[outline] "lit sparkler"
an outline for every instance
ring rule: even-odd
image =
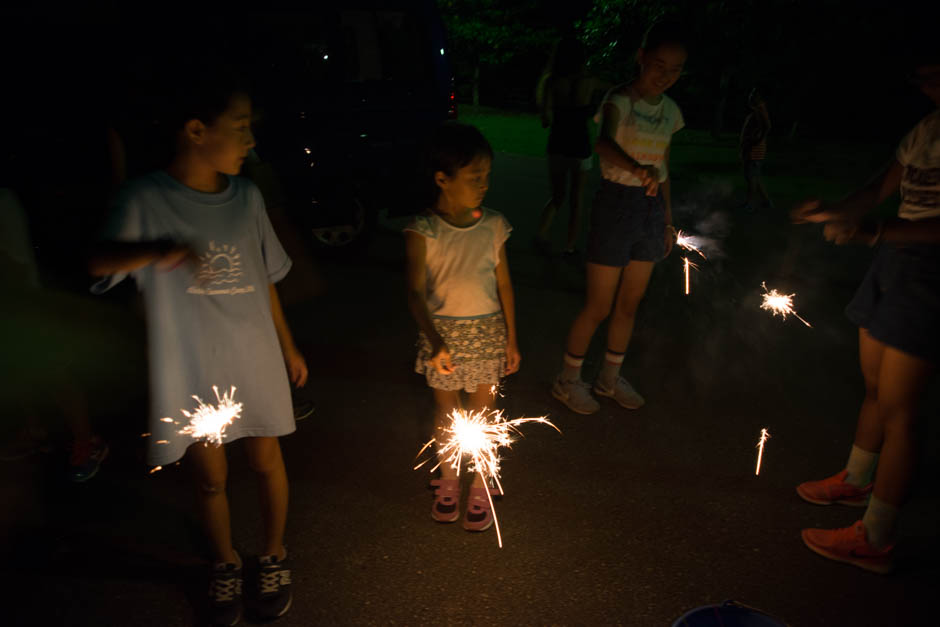
[[[182,413],[190,422],[177,433],[189,435],[198,440],[205,439],[207,446],[210,441],[217,446],[221,444],[225,429],[229,425],[240,416],[243,406],[241,402],[236,403],[233,399],[236,387],[232,386],[230,390],[220,397],[218,387],[212,386],[218,402],[217,406],[207,405],[196,395],[191,396],[197,401],[198,405],[192,412],[181,410]]]
[[[778,293],[776,289],[767,291],[766,284],[762,282],[762,287],[764,291],[761,309],[770,310],[775,315],[779,314],[785,319],[788,314],[792,314],[809,328],[813,326],[796,313],[792,306],[792,299],[795,294],[786,295]]]
[[[760,468],[762,459],[762,455],[765,443],[767,439],[771,437],[769,433],[766,428],[762,428],[759,442],[756,446],[758,449],[757,465],[756,466],[755,475],[759,475]]]
[[[685,293],[687,296],[690,292],[690,268],[698,269],[698,266],[690,261],[687,257],[683,257],[684,272],[685,278]]]
[[[684,233],[681,229],[676,233],[676,244],[680,247],[694,252],[700,255],[703,259],[707,258],[700,248],[705,244],[702,238]]]
[[[508,420],[503,415],[502,410],[490,410],[485,407],[482,411],[470,412],[460,409],[454,409],[450,415],[451,424],[443,429],[445,440],[438,442],[437,438],[433,438],[424,445],[419,452],[418,457],[436,441],[439,445],[437,452],[439,462],[430,469],[432,473],[443,464],[450,464],[460,474],[461,461],[465,455],[469,460],[467,471],[479,473],[485,484],[487,496],[494,519],[499,547],[502,547],[501,532],[488,486],[492,480],[500,494],[504,494],[499,478],[499,463],[498,448],[502,446],[509,447],[514,440],[512,436],[520,433],[518,427],[522,424],[532,422],[546,424],[560,433],[559,429],[548,420],[546,416]],[[418,464],[415,469],[419,468],[428,462],[431,457]]]

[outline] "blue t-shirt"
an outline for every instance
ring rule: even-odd
[[[188,422],[180,410],[192,411],[197,404],[192,395],[215,405],[214,385],[223,393],[236,386],[235,401],[243,403],[242,415],[225,430],[224,443],[243,437],[284,435],[295,430],[288,378],[270,310],[269,284],[283,279],[292,264],[272,229],[259,189],[247,179],[229,176],[227,189],[218,193],[204,193],[186,187],[162,170],[129,183],[120,195],[104,237],[110,240],[131,242],[169,239],[189,245],[201,259],[197,269],[184,265],[167,272],[150,265],[130,273],[144,295],[147,319],[151,398],[149,463],[163,465],[180,459],[194,439],[177,433]],[[120,274],[103,279],[92,288],[100,294],[127,276]],[[174,418],[180,425],[160,420],[165,417]]]

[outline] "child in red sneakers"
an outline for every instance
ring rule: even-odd
[[[474,126],[449,122],[440,127],[429,144],[429,174],[432,193],[428,210],[414,219],[405,229],[409,308],[419,327],[419,348],[415,368],[433,389],[435,436],[448,424],[450,413],[461,406],[461,390],[467,394],[466,410],[478,411],[492,404],[491,388],[504,376],[517,371],[521,360],[516,338],[514,295],[504,246],[512,228],[502,214],[481,206],[488,185],[493,154],[489,143]],[[436,488],[431,518],[439,522],[455,522],[459,517],[460,484],[455,467],[441,464],[441,478],[431,482]],[[485,483],[477,473],[471,486],[463,527],[470,531],[485,531],[494,521]]]
[[[845,312],[859,328],[859,353],[866,391],[859,416],[855,440],[845,469],[830,478],[799,484],[796,492],[808,502],[825,505],[835,503],[867,507],[863,518],[845,529],[803,529],[802,536],[807,547],[825,557],[883,574],[892,570],[897,516],[913,478],[916,449],[914,431],[918,402],[935,373],[940,356],[940,204],[940,109],[921,120],[900,143],[895,159],[870,184],[839,202],[827,206],[818,200],[805,201],[793,210],[794,222],[825,222],[824,236],[837,244],[862,243],[879,247],[871,268]],[[940,55],[919,64],[910,78],[935,104],[940,105]],[[863,222],[861,217],[897,191],[902,196],[897,218],[871,223]]]

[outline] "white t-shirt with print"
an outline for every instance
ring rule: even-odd
[[[900,185],[901,202],[898,213],[899,217],[911,221],[940,216],[940,109],[921,120],[900,142],[896,155],[898,161],[904,168]]]
[[[643,100],[634,100],[628,94],[614,93],[621,88],[615,88],[607,94],[594,121],[601,125],[604,106],[609,103],[616,107],[620,117],[614,138],[617,144],[631,157],[642,165],[651,165],[657,168],[660,174],[660,183],[668,179],[668,166],[665,162],[665,154],[670,144],[672,135],[685,126],[681,111],[675,101],[663,93],[659,103],[652,105]],[[642,182],[637,176],[601,158],[600,163],[601,174],[605,179],[628,186],[641,186]]]
[[[501,311],[496,282],[495,269],[499,262],[499,252],[513,228],[501,213],[482,207],[483,214],[478,221],[467,227],[454,226],[435,214],[417,216],[404,230],[418,233],[426,238],[427,304],[431,316],[453,318],[468,318],[488,315]]]

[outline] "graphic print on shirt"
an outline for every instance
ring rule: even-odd
[[[251,285],[240,287],[243,275],[241,256],[236,246],[227,244],[217,245],[214,241],[210,241],[208,249],[200,258],[200,265],[195,277],[197,283],[187,289],[187,293],[206,295],[231,295],[255,292],[255,287]]]

